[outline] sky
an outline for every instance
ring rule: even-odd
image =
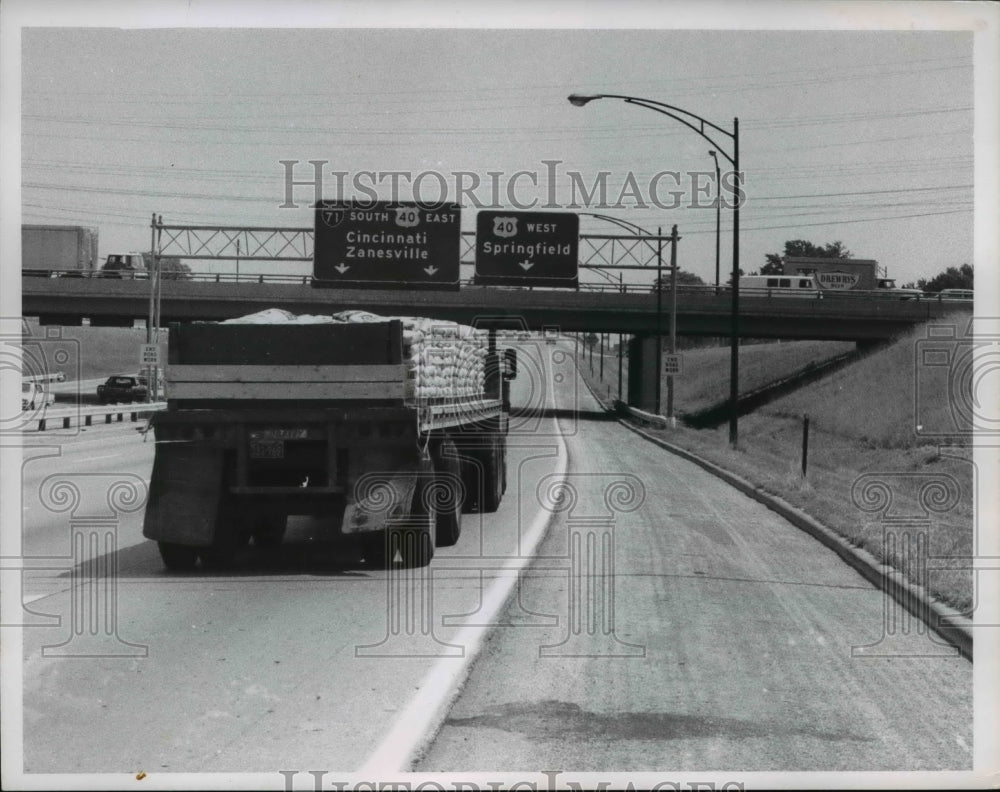
[[[377,29],[387,13],[351,21],[364,27],[294,28],[309,15],[205,16],[216,24],[291,24],[293,29],[176,27],[198,21],[167,2],[162,15],[141,18],[142,29],[110,26],[119,17],[50,16],[64,26],[21,29],[20,161],[22,222],[85,225],[100,229],[100,254],[149,249],[151,214],[169,223],[311,227],[312,187],[296,186],[288,209],[286,177],[312,179],[310,160],[324,161],[323,198],[352,197],[351,183],[362,171],[423,173],[420,197],[456,199],[456,173],[477,174],[485,184],[475,194],[487,208],[557,209],[571,204],[653,229],[679,226],[679,267],[714,282],[716,227],[714,164],[708,150],[716,149],[723,173],[731,170],[732,136],[714,131],[712,143],[670,117],[611,98],[574,108],[565,98],[572,93],[614,93],[668,103],[730,132],[737,116],[745,201],[741,210],[740,261],[745,272],[756,270],[789,239],[842,243],[858,258],[875,258],[901,285],[968,262],[987,269],[974,250],[974,66],[972,29],[852,30],[670,30],[672,4],[624,4],[623,19],[607,13],[542,17],[551,29],[511,29],[513,13],[486,15],[478,29],[447,27],[469,21],[441,7],[430,28]],[[731,267],[732,211],[721,212],[722,280]],[[603,178],[608,188],[603,206],[586,206],[580,190]],[[243,263],[243,272],[305,271],[304,265]],[[584,217],[583,233],[618,233],[609,223]],[[196,262],[198,270],[233,271],[235,262]],[[462,228],[474,230],[476,206],[465,200]],[[816,26],[845,24],[833,14],[804,17]],[[488,188],[489,172],[501,174],[498,203]],[[711,14],[692,20],[698,28],[716,24]],[[338,195],[335,170],[347,174],[344,192]],[[647,18],[646,29],[612,29]],[[506,194],[512,176],[522,170],[514,194]],[[195,9],[225,11],[221,4],[201,3]],[[661,175],[654,205],[649,180]],[[392,198],[387,175],[377,192]],[[629,273],[628,280],[652,280],[646,273]],[[413,197],[405,180],[399,198]]]

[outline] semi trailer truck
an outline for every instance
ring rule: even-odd
[[[282,543],[290,515],[319,516],[333,540],[354,542],[375,565],[422,566],[430,562],[435,548],[458,542],[463,513],[496,511],[506,488],[506,440],[509,410],[509,383],[516,375],[516,352],[497,349],[495,333],[446,322],[376,316],[357,311],[331,317],[298,317],[272,310],[231,322],[171,324],[166,368],[167,408],[152,417],[155,453],[143,529],[144,536],[157,542],[164,565],[172,571],[227,564],[250,542],[265,552]]]
[[[782,260],[784,275],[792,275],[813,276],[817,287],[822,291],[829,294],[866,291],[871,292],[880,292],[884,295],[905,299],[918,298],[923,293],[918,289],[897,287],[894,280],[883,275],[876,260],[852,259],[840,259],[816,257],[786,257]]]
[[[92,273],[98,265],[98,229],[78,226],[60,225],[22,225],[22,274],[28,276],[53,277],[61,276],[80,276]]]

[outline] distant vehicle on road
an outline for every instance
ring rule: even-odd
[[[962,289],[950,288],[941,290],[937,295],[943,300],[974,301],[974,291],[970,289]]]
[[[739,277],[739,286],[741,291],[747,291],[751,296],[755,293],[772,297],[783,297],[818,298],[822,296],[821,291],[812,275],[785,276],[781,275],[751,275]]]
[[[823,258],[819,257],[784,257],[782,261],[784,275],[794,277],[811,275],[815,278],[816,286],[828,296],[858,292],[881,292],[881,296],[902,299],[918,299],[923,295],[919,289],[897,287],[893,278],[888,278],[876,260]]]
[[[22,225],[22,273],[27,276],[50,277],[78,277],[89,276],[98,265],[98,229],[78,226],[52,225],[29,225]]]
[[[55,401],[55,395],[45,387],[43,383],[28,380],[22,381],[22,411],[33,410],[53,405]]]
[[[148,270],[143,255],[139,253],[130,253],[122,254],[109,254],[100,272],[100,277],[111,278],[122,278],[128,276],[133,278],[140,277],[148,277]]]
[[[103,384],[97,386],[97,394],[100,404],[141,402],[146,400],[148,393],[148,388],[140,383],[138,377],[130,375],[113,375]]]

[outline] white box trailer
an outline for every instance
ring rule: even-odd
[[[98,264],[98,229],[78,226],[58,225],[22,225],[22,274],[32,276],[55,277],[61,274],[72,275],[85,275],[93,272]]]

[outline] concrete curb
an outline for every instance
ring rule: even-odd
[[[927,627],[955,646],[962,655],[971,661],[973,657],[972,622],[957,611],[936,600],[922,587],[906,581],[901,572],[880,562],[868,551],[852,544],[838,534],[778,496],[768,493],[737,475],[684,449],[653,436],[622,419],[618,419],[621,425],[666,450],[701,467],[767,507],[829,548],[873,585],[887,593],[911,614],[925,623]]]

